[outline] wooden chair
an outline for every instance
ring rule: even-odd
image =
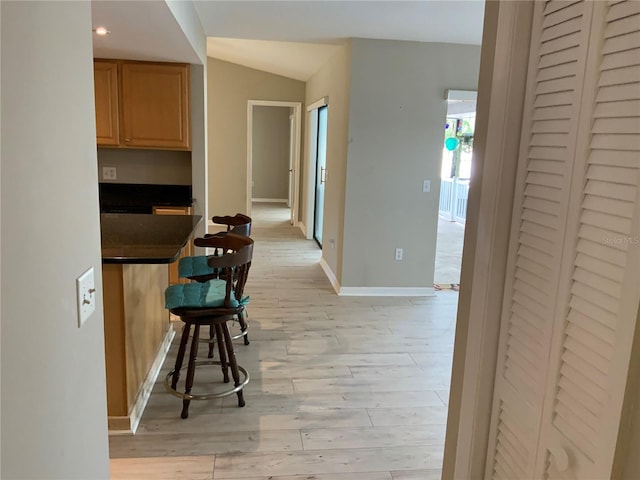
[[[249,382],[249,373],[237,363],[227,322],[243,311],[246,300],[243,294],[251,263],[253,251],[253,240],[248,237],[229,233],[223,236],[211,236],[206,239],[208,247],[214,248],[218,255],[208,256],[208,263],[216,272],[217,277],[207,281],[173,285],[168,288],[165,295],[167,308],[184,322],[184,326],[174,369],[166,376],[165,385],[169,392],[183,399],[182,418],[187,418],[190,400],[203,400],[237,394],[239,407],[245,406],[242,389]],[[201,365],[221,365],[224,383],[229,383],[228,367],[230,367],[235,387],[220,393],[197,395],[191,393],[194,381],[195,368]],[[200,327],[204,325],[213,329],[218,346],[220,361],[207,360],[197,361]],[[177,391],[177,386],[192,327],[193,331],[188,363],[184,394]],[[244,375],[244,380],[240,380],[240,373]]]
[[[238,213],[234,216],[213,216],[212,221],[214,224],[227,225],[227,232],[231,232],[239,235],[250,236],[251,231],[252,218],[243,214]],[[208,234],[204,236],[213,235],[217,235],[215,234]]]
[[[252,218],[243,214],[238,213],[234,216],[212,216],[212,222],[221,225],[226,225],[227,229],[226,232],[220,232],[213,234],[205,234],[204,237],[194,239],[194,245],[201,247],[207,247],[211,248],[206,239],[213,237],[225,236],[228,232],[249,237],[251,233],[251,228]],[[206,261],[207,256],[191,256],[180,259],[178,267],[179,277],[189,279],[198,282],[204,282],[212,279],[217,278],[217,274],[209,266]],[[232,339],[243,337],[245,345],[249,345],[248,332],[248,326],[245,319],[246,313],[246,308],[236,316],[241,330],[240,334],[233,336]],[[214,333],[212,328],[210,335],[210,345],[209,358],[213,358],[213,345]]]

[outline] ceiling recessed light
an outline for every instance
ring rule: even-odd
[[[94,29],[92,30],[98,35],[103,36],[107,35],[111,33],[106,27],[101,26]]]

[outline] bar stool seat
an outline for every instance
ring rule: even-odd
[[[253,253],[253,240],[248,237],[230,233],[223,236],[208,239],[213,247],[223,253],[208,258],[209,266],[219,271],[219,278],[200,283],[179,284],[168,287],[165,293],[166,308],[185,322],[174,368],[166,377],[165,386],[170,393],[183,399],[182,418],[187,418],[191,400],[204,400],[237,394],[239,408],[245,405],[242,390],[249,381],[249,373],[237,363],[227,322],[243,311],[248,299],[242,295],[247,278]],[[224,384],[229,382],[229,367],[235,386],[218,393],[200,394],[192,394],[196,367],[205,365],[221,365]],[[200,326],[209,326],[214,332],[220,356],[220,361],[208,360],[197,360]],[[187,367],[184,393],[178,391],[177,387],[183,366],[184,359],[192,327],[193,333]]]

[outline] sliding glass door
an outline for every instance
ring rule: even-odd
[[[322,240],[323,218],[325,185],[326,177],[326,148],[328,109],[327,105],[318,109],[317,147],[316,162],[315,197],[314,206],[314,222],[313,235],[319,246],[322,248]]]

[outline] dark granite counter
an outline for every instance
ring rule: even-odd
[[[203,217],[196,215],[163,215],[141,214],[101,214],[101,229],[102,257],[103,263],[154,264],[165,264],[174,262]]]

